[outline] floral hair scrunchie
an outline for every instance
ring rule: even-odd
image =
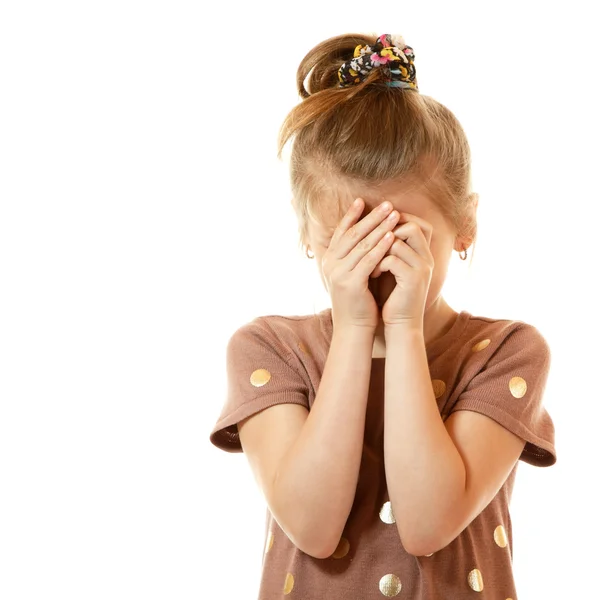
[[[362,82],[374,68],[383,67],[388,71],[389,75],[385,83],[389,86],[418,90],[414,60],[415,56],[412,48],[406,45],[402,37],[383,33],[372,47],[368,45],[357,45],[354,51],[354,56],[351,60],[344,63],[338,70],[338,76],[340,83],[340,87],[345,87]]]

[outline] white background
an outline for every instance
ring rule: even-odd
[[[265,505],[243,455],[226,454],[209,445],[208,436],[225,400],[225,345],[235,329],[258,314],[310,314],[329,305],[315,265],[299,251],[285,164],[276,160],[276,134],[285,114],[297,101],[294,72],[303,55],[322,39],[345,32],[398,33],[414,48],[420,91],[446,104],[462,122],[472,146],[475,190],[480,193],[478,245],[472,267],[455,253],[443,294],[454,309],[497,318],[521,319],[536,325],[551,345],[553,358],[545,403],[556,425],[558,464],[546,470],[521,464],[514,495],[515,573],[520,600],[596,598],[599,527],[596,459],[599,411],[597,290],[598,140],[597,34],[588,2],[514,2],[239,2],[33,2],[3,1],[0,12],[0,599],[256,599],[262,559]]]

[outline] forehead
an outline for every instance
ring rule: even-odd
[[[349,189],[345,186],[336,189],[334,193],[325,195],[314,207],[314,213],[309,220],[311,227],[320,232],[332,233],[338,225],[341,219],[347,212],[356,198],[361,198],[365,204],[360,217],[362,219],[375,209],[385,200],[391,202],[394,208],[400,212],[405,212],[419,216],[427,220],[435,209],[424,188],[419,185],[405,185],[401,186],[395,185]]]

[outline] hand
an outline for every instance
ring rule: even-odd
[[[419,327],[422,331],[424,318],[425,304],[433,271],[434,261],[430,246],[433,229],[432,225],[427,221],[408,213],[401,213],[401,220],[406,221],[393,232],[396,238],[388,253],[372,272],[371,277],[379,277],[382,272],[390,271],[395,277],[396,285],[382,308],[382,318],[385,326],[396,325],[409,325]]]
[[[394,241],[394,237],[391,231],[398,221],[399,215],[387,201],[387,211],[380,205],[363,219],[358,221],[364,209],[364,202],[357,198],[358,204],[353,204],[341,220],[333,235],[328,248],[322,259],[322,271],[332,302],[332,312],[335,327],[360,326],[376,329],[380,319],[379,309],[373,295],[369,289],[369,277],[378,263],[380,263]]]

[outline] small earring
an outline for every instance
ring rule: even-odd
[[[466,260],[467,256],[467,250],[468,249],[464,248],[463,249],[459,254],[461,260]],[[462,256],[462,252],[464,252],[464,256]]]
[[[307,258],[312,259],[314,258],[314,254],[313,253],[311,257],[308,253],[309,251],[309,250],[307,247],[305,253],[307,257]]]

